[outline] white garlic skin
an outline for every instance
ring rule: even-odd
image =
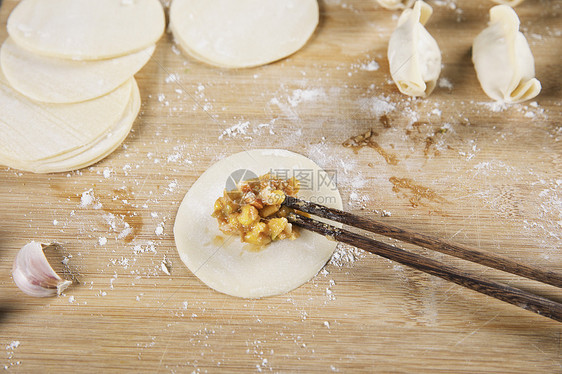
[[[17,254],[12,267],[12,274],[15,284],[25,293],[31,296],[38,297],[46,297],[59,295],[73,282],[63,279],[53,270],[44,254],[44,249],[51,244],[44,244],[32,241],[21,248]]]

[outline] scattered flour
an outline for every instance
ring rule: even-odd
[[[224,130],[220,136],[219,135],[219,140],[223,139],[224,136],[231,137],[235,137],[241,134],[246,134],[250,123],[249,121],[241,122],[241,121],[236,124]]]
[[[390,97],[380,96],[379,97],[363,98],[359,99],[358,103],[362,109],[368,111],[372,116],[378,117],[391,112],[396,109],[396,105],[392,101]]]
[[[165,79],[165,82],[168,83],[174,83],[179,82],[179,77],[177,73],[171,73],[173,74],[169,74]]]
[[[506,110],[507,110],[508,106],[505,102],[501,101],[497,101],[493,102],[482,102],[476,103],[483,106],[493,112],[502,112]]]
[[[324,89],[315,88],[317,89],[297,89],[293,91],[292,96],[288,98],[288,102],[292,107],[296,107],[299,103],[308,101],[312,101],[317,99],[326,95]]]
[[[365,63],[360,66],[361,70],[368,71],[375,71],[379,69],[380,67],[378,63],[374,60],[371,61],[366,63]]]
[[[451,90],[453,89],[453,85],[450,81],[450,80],[444,77],[441,77],[438,82],[438,86],[441,88],[445,88]]]
[[[80,206],[82,207],[86,207],[93,203],[94,202],[93,189],[90,189],[82,193],[81,198],[81,202]]]
[[[328,264],[340,267],[347,267],[351,266],[358,260],[366,256],[366,252],[355,247],[347,245],[339,242]]]
[[[92,188],[88,190],[83,192],[81,195],[80,207],[85,208],[91,206],[95,209],[100,209],[102,208],[102,204],[98,201],[96,199]]]
[[[20,341],[14,340],[16,341],[13,341],[9,344],[6,346],[6,350],[13,350],[19,347],[20,345]]]

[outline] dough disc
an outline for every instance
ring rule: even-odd
[[[0,62],[6,78],[14,89],[30,98],[39,101],[53,103],[68,103],[84,101],[102,96],[118,87],[128,80],[147,63],[155,49],[154,45],[135,53],[112,59],[85,61],[78,61],[49,57],[32,53],[18,46],[12,39],[8,38],[4,43],[0,51]]]
[[[207,63],[223,67],[241,68],[262,65],[281,59],[299,50],[308,40],[318,24],[319,13],[317,0],[240,0],[236,1],[226,0],[174,0],[170,9],[170,24],[175,38],[182,49],[193,57]]]
[[[22,0],[10,14],[7,25],[8,32],[18,45],[35,53],[62,58],[81,59],[100,59],[121,56],[142,50],[156,43],[164,31],[165,19],[161,3],[156,0]]]
[[[219,230],[216,219],[211,216],[215,200],[222,195],[229,175],[238,169],[247,169],[258,175],[262,175],[272,170],[278,172],[282,170],[294,171],[299,170],[311,174],[316,181],[318,175],[326,175],[318,165],[304,156],[284,150],[274,149],[258,149],[234,154],[214,164],[200,176],[187,193],[179,208],[174,226],[174,235],[179,255],[188,268],[202,281],[210,287],[220,292],[237,297],[256,298],[286,293],[309,281],[328,261],[337,244],[320,235],[304,230],[300,230],[301,236],[295,240],[283,240],[272,243],[259,251],[247,250],[247,244],[240,242],[239,236],[228,236]],[[342,208],[341,198],[335,184],[323,182],[313,182],[310,188],[302,188],[298,195],[302,199],[314,200],[324,205],[340,209]]]
[[[37,173],[47,173],[60,172],[80,169],[91,165],[107,156],[115,150],[125,139],[128,135],[137,116],[141,102],[140,95],[137,83],[133,80],[132,89],[129,102],[120,120],[103,134],[92,142],[76,149],[58,156],[38,161],[24,162],[16,160],[4,159],[0,153],[0,163],[22,170]]]
[[[0,134],[0,154],[3,159],[14,160],[23,163],[32,163],[50,159],[72,152],[91,143],[99,138],[121,120],[131,98],[132,86],[135,79],[132,78],[116,89],[108,94],[96,99],[74,104],[55,104],[39,103],[31,100],[15,91],[7,82],[4,76],[0,72]]]

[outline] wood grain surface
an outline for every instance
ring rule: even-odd
[[[427,100],[410,99],[400,94],[390,79],[385,49],[399,13],[382,9],[372,0],[322,0],[320,26],[307,45],[292,57],[264,67],[244,70],[223,70],[204,65],[177,52],[169,35],[162,36],[152,60],[137,75],[142,97],[142,110],[129,137],[113,154],[93,166],[76,172],[38,175],[0,168],[0,369],[17,372],[232,372],[481,372],[562,373],[562,324],[350,247],[340,247],[329,264],[312,281],[285,295],[257,300],[238,299],[215,292],[200,282],[181,262],[174,246],[172,228],[178,204],[197,177],[216,161],[240,150],[276,147],[302,153],[336,174],[346,210],[493,252],[552,271],[562,271],[562,167],[561,162],[562,2],[554,0],[527,0],[516,9],[536,60],[537,76],[544,88],[535,101],[504,107],[492,103],[479,87],[469,55],[473,38],[486,26],[491,1],[429,1],[435,11],[427,26],[441,47],[444,65],[441,83]],[[24,295],[11,280],[11,266],[17,250],[30,240],[61,242],[63,250],[49,254],[54,265],[67,258],[66,276],[77,281],[60,298],[36,299]],[[562,301],[561,290],[405,245],[407,249],[466,268],[479,275]],[[342,146],[343,141],[372,129],[377,147],[355,150]],[[4,0],[0,12],[0,39],[6,38],[5,22],[16,1]],[[94,197],[95,204],[80,204],[84,192]],[[168,264],[171,275],[164,273],[162,263]]]

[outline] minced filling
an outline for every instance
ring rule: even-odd
[[[240,234],[241,241],[258,246],[266,245],[273,241],[288,239],[293,240],[299,236],[298,230],[287,221],[287,215],[295,210],[282,205],[286,196],[295,196],[299,189],[299,182],[294,178],[283,180],[268,173],[256,179],[240,182],[234,191],[225,191],[223,196],[216,200],[212,216],[217,219],[220,230],[226,234],[233,235]]]

